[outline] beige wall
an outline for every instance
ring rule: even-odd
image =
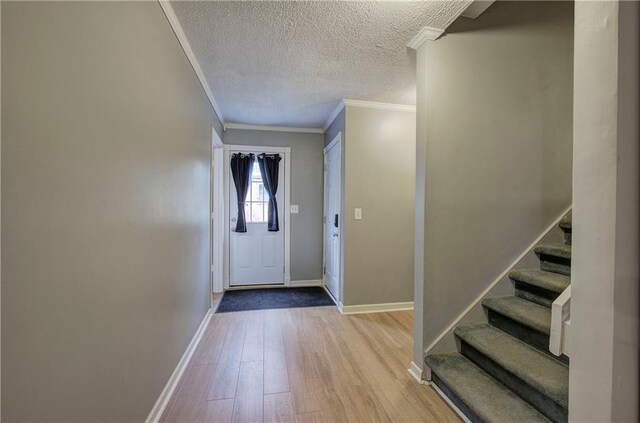
[[[416,194],[419,207],[424,205],[424,255],[416,258],[423,265],[424,279],[416,281],[418,294],[422,283],[423,304],[417,304],[416,315],[422,316],[423,333],[417,334],[414,361],[421,366],[423,350],[498,276],[571,204],[573,36],[573,5],[569,2],[497,2],[476,20],[461,18],[452,25],[441,39],[423,44],[418,53],[418,111],[417,167],[425,190]]]
[[[346,106],[345,142],[343,146],[345,203],[344,230],[344,266],[343,305],[354,305],[405,302],[413,301],[413,272],[415,177],[415,112],[385,110],[363,107]],[[363,220],[354,220],[355,207],[362,208]]]
[[[639,418],[638,402],[639,312],[639,196],[639,91],[640,9],[637,2],[596,2],[578,1],[575,5],[576,18],[575,39],[574,151],[573,180],[574,200],[572,268],[570,405],[569,420],[577,422],[637,422]]]
[[[299,205],[299,214],[291,214],[291,281],[297,281],[322,280],[323,255],[322,251],[323,245],[322,233],[323,229],[323,154],[324,138],[322,133],[304,133],[248,130],[228,129],[224,134],[223,143],[235,145],[291,147],[291,204]]]
[[[209,307],[209,162],[212,125],[219,126],[211,107],[166,18],[157,2],[2,3],[2,284],[2,415],[4,421],[117,422],[144,421]]]

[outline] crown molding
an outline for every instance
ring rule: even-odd
[[[161,7],[181,46],[197,76],[211,104],[224,127],[225,123],[221,110],[216,101],[205,77],[201,67],[199,64],[181,25],[173,8],[168,0],[157,0]]]
[[[472,19],[476,19],[478,17],[492,5],[496,0],[473,0],[469,5],[462,13],[461,16]]]
[[[323,127],[323,131],[326,131],[333,122],[335,119],[345,106],[344,100],[340,100],[340,101],[328,118]]]
[[[324,133],[324,129],[320,128],[291,127],[281,126],[255,125],[248,124],[232,123],[228,123],[224,125],[224,129],[252,130],[269,131],[286,132],[309,133]]]
[[[443,33],[444,29],[429,27],[424,26],[413,38],[407,45],[410,48],[414,49],[418,49],[424,42],[428,40],[433,41],[438,39]]]
[[[378,102],[347,99],[343,100],[344,105],[358,107],[379,109],[399,111],[415,112],[417,107],[410,105]]]

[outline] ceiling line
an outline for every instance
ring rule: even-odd
[[[269,131],[286,132],[309,133],[318,133],[322,134],[325,131],[321,128],[299,127],[278,126],[262,125],[243,124],[237,123],[227,123],[224,127],[225,129],[256,130]]]

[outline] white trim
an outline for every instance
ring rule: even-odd
[[[346,106],[370,108],[388,110],[401,111],[412,112],[416,113],[416,106],[410,105],[390,103],[386,103],[369,101],[347,99],[342,100]]]
[[[224,144],[220,136],[215,130],[216,129],[212,127],[211,129],[212,131],[212,143],[215,148],[223,148],[224,146]]]
[[[323,154],[325,154],[338,143],[340,142],[341,144],[341,130],[334,138],[323,150]]]
[[[443,393],[435,383],[431,382],[427,382],[426,384],[431,386],[436,392],[454,411],[465,423],[471,423],[467,416],[455,405],[447,395]]]
[[[469,5],[462,13],[461,16],[472,19],[476,19],[478,17],[496,1],[494,0],[473,0]]]
[[[322,281],[322,285],[321,285],[324,290],[330,297],[334,302],[339,311],[343,310],[341,309],[342,305],[333,295],[327,288],[325,282],[324,277]]]
[[[408,370],[409,373],[418,383],[423,384],[427,384],[427,380],[426,382],[422,377],[422,369],[413,361],[412,361]]]
[[[437,40],[443,33],[444,29],[429,27],[425,26],[411,39],[407,45],[410,48],[417,50],[424,42],[428,40],[433,41]]]
[[[365,313],[388,312],[395,311],[412,310],[414,306],[414,302],[401,302],[397,303],[387,303],[375,304],[357,305],[345,306],[341,304],[342,308],[341,310],[342,314],[361,314]]]
[[[336,107],[332,112],[325,123],[323,127],[323,131],[326,131],[336,118],[340,112],[344,109],[345,105],[344,100],[340,100],[340,101]]]
[[[469,304],[467,308],[456,317],[447,328],[443,330],[441,334],[426,348],[425,353],[427,353],[445,336],[459,323],[461,319],[485,297],[494,287],[496,285],[507,276],[510,271],[516,266],[518,262],[536,246],[548,232],[558,225],[559,221],[571,210],[571,206],[570,206],[565,210],[530,244],[524,249],[521,254],[516,257],[498,277]]]
[[[216,131],[212,127],[212,163],[211,178],[212,200],[211,209],[212,213],[211,220],[211,259],[212,291],[215,293],[223,292],[224,281],[224,237],[225,239],[224,227],[224,145]]]
[[[173,8],[168,0],[157,0],[161,7],[180,44],[196,74],[214,110],[223,126],[226,125],[222,113],[222,112],[215,99],[203,72],[177,17]]]
[[[197,347],[200,342],[214,311],[210,308],[205,315],[196,332],[166,384],[146,420],[146,423],[154,423],[159,422],[166,407],[189,363]]]
[[[284,276],[284,280],[285,286],[290,286],[291,279],[290,268],[290,250],[291,228],[291,148],[286,146],[283,150],[285,170],[285,188],[284,195],[285,199],[284,210],[285,219],[284,226],[285,235],[284,240],[285,244],[284,249],[284,265],[285,269]]]
[[[290,287],[322,287],[323,283],[322,279],[317,279],[319,280],[303,280],[291,281],[290,283]]]
[[[252,151],[282,154],[284,157],[285,174],[284,187],[284,200],[283,217],[285,217],[284,224],[284,286],[290,286],[291,282],[290,271],[290,250],[291,228],[290,198],[291,176],[291,147],[254,146],[240,145],[227,145],[224,145],[224,197],[225,201],[224,212],[224,267],[224,290],[230,289],[230,274],[229,270],[230,262],[230,244],[228,235],[230,231],[229,206],[229,201],[230,161],[230,152],[235,151],[241,152]],[[266,287],[263,285],[255,285],[255,287]]]
[[[224,125],[225,130],[229,129],[248,130],[270,131],[285,132],[308,133],[324,133],[324,130],[321,128],[299,127],[275,126],[261,125],[257,125],[234,123],[228,123]]]
[[[570,318],[571,288],[571,284],[553,301],[551,308],[551,323],[550,330],[549,351],[557,356],[564,354],[568,356],[568,350],[564,350],[563,347],[570,336],[565,331],[565,324]]]
[[[336,302],[340,311],[343,311],[342,299],[340,295],[343,286],[342,263],[342,257],[344,232],[343,194],[342,181],[343,177],[342,172],[342,133],[340,130],[336,135],[332,141],[323,149],[323,231],[322,235],[323,243],[323,255],[322,264],[323,268],[322,277],[322,284],[330,295]],[[339,229],[340,239],[338,257],[339,260],[338,265],[338,291],[335,297],[326,287],[326,278],[325,274],[326,258],[326,235],[327,215],[326,217],[327,199],[326,158],[327,152],[337,146],[339,154],[340,170],[338,177],[338,186],[340,190],[339,196],[340,200],[339,209]]]

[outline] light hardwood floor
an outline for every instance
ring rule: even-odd
[[[352,315],[341,315],[335,307],[308,308],[228,313],[214,315],[193,358],[163,416],[165,422],[460,422],[458,418],[430,387],[418,384],[407,372],[411,357],[412,333],[412,312],[398,312]]]

